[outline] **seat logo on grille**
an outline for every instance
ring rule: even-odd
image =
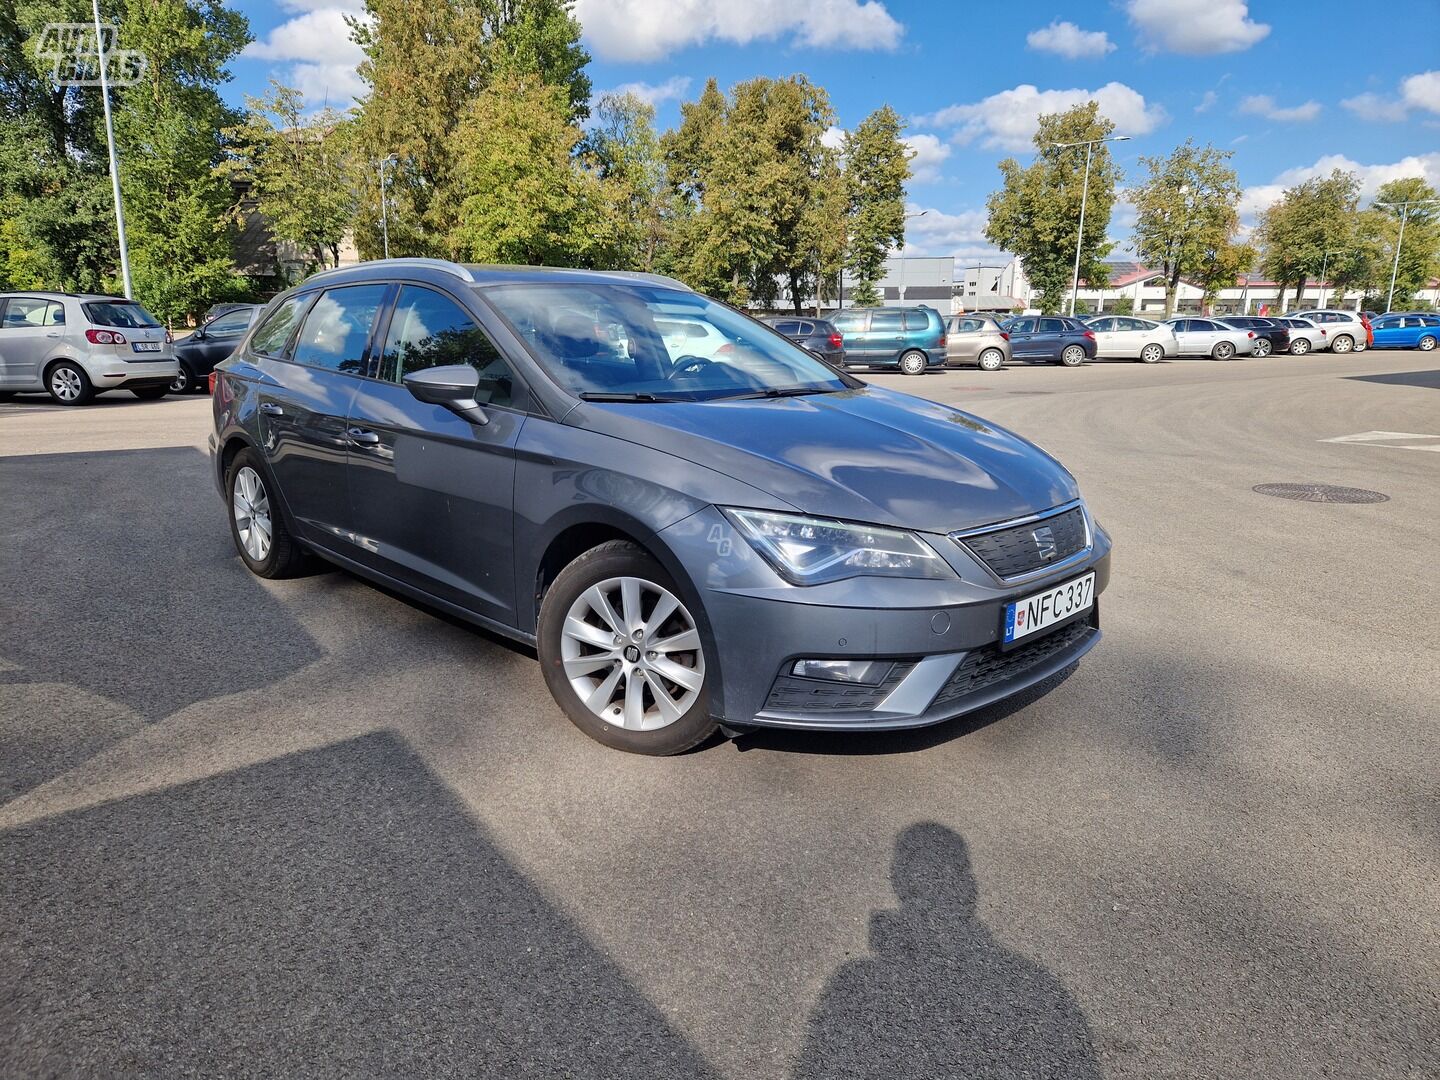
[[[1035,542],[1041,560],[1047,562],[1056,558],[1058,553],[1058,546],[1052,528],[1048,526],[1041,526],[1033,531],[1031,535]]]

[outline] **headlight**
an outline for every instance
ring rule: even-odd
[[[913,532],[802,516],[743,509],[723,508],[724,512],[762,557],[785,579],[795,585],[811,585],[859,576],[883,576],[930,579],[955,577],[955,571],[923,540]]]

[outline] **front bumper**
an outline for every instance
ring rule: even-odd
[[[1098,597],[1108,583],[1111,545],[1107,535],[1095,525],[1089,554],[1052,574],[1006,585],[946,537],[922,534],[959,573],[954,580],[862,578],[803,588],[784,585],[713,507],[666,529],[664,536],[698,587],[719,674],[710,691],[716,717],[734,725],[836,730],[894,730],[938,723],[980,708],[1041,683],[1085,655],[1100,640]],[[1006,652],[999,648],[1005,604],[1094,571],[1096,606],[1090,611]],[[878,687],[793,677],[789,670],[798,659],[887,660],[896,662],[886,682]]]

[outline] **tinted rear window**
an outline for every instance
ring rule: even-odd
[[[129,301],[108,301],[106,302],[86,302],[81,306],[88,319],[95,325],[125,328],[157,327],[161,325],[150,313],[137,303]]]

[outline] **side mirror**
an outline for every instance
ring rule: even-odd
[[[489,419],[482,406],[474,399],[479,383],[479,372],[472,366],[465,364],[424,369],[404,375],[402,383],[418,401],[445,407],[465,419],[477,425],[488,425]]]
[[[190,340],[197,341],[201,341],[206,340],[206,334],[205,329],[202,327],[193,331],[190,335]]]

